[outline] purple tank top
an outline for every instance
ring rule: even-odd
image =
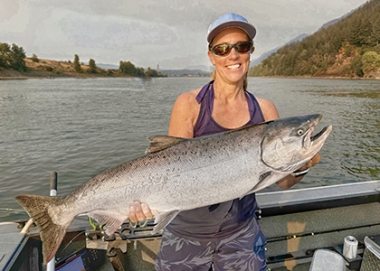
[[[255,218],[255,211],[257,207],[256,199],[254,193],[244,197],[240,200],[238,199],[196,209],[180,212],[172,222],[168,225],[166,229],[182,237],[202,241],[210,241],[228,237],[245,227],[251,220]],[[194,127],[194,137],[204,136],[231,130],[221,126],[213,120],[211,115],[213,107],[214,95],[213,80],[201,89],[196,98],[200,106],[200,110],[197,121]],[[245,126],[259,123],[264,121],[264,118],[256,98],[250,93],[246,91],[245,92],[251,117]],[[215,193],[219,192],[215,189]]]
[[[200,110],[197,121],[194,127],[194,137],[198,137],[213,134],[223,132],[231,130],[223,127],[214,121],[211,114],[213,109],[214,94],[213,81],[212,81],[203,87],[198,94],[196,98],[197,102],[201,105]],[[257,124],[264,121],[264,118],[258,103],[255,97],[249,92],[245,91],[245,93],[251,118],[244,126],[252,125],[253,124]]]

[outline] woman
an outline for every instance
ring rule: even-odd
[[[207,39],[209,43],[208,55],[211,62],[215,67],[214,80],[205,86],[182,94],[176,100],[171,115],[168,134],[175,137],[192,138],[227,131],[245,126],[279,118],[277,110],[273,103],[267,100],[255,97],[246,91],[247,77],[250,61],[250,55],[254,52],[253,39],[257,30],[243,17],[233,13],[228,13],[221,16],[210,25]],[[182,212],[170,223],[164,231],[160,250],[157,256],[156,265],[157,270],[219,270],[266,270],[265,256],[264,252],[265,238],[261,232],[255,214],[257,207],[255,195],[251,194],[243,198]],[[307,172],[308,168],[319,162],[319,155],[316,155],[311,161],[298,170],[299,174],[290,175],[276,183],[285,190],[300,181]],[[136,202],[135,206],[131,207],[129,215],[130,221],[134,222],[152,218],[152,214],[148,206]]]

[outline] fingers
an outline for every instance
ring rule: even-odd
[[[144,221],[146,218],[142,210],[141,206],[141,202],[139,201],[135,201],[134,204],[135,214],[138,221]]]
[[[130,206],[129,210],[128,217],[130,221],[131,222],[135,223],[138,222],[137,216],[136,215],[135,208],[134,206]]]
[[[321,159],[319,153],[316,154],[303,166],[296,171],[302,171],[306,170],[319,163]]]
[[[148,205],[139,201],[135,201],[133,205],[130,206],[128,216],[130,221],[134,223],[139,222],[143,222],[144,220],[153,218],[153,215]]]
[[[143,203],[141,203],[141,209],[144,214],[146,219],[152,219],[153,217],[153,216],[152,212],[147,204]]]
[[[321,159],[319,153],[318,153],[316,154],[312,157],[312,159],[306,164],[310,167],[311,167],[319,163]]]

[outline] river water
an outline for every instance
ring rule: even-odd
[[[148,144],[147,137],[158,134],[166,134],[172,105],[176,97],[181,93],[201,86],[208,82],[208,78],[161,78],[145,80],[139,79],[39,79],[0,81],[0,221],[4,221],[28,218],[13,197],[22,193],[49,195],[49,175],[54,171],[58,172],[58,194],[65,195],[79,186],[101,171],[136,157],[143,155]],[[281,117],[285,117],[315,113],[322,113],[324,116],[317,132],[325,125],[332,124],[333,130],[321,152],[322,161],[294,188],[298,188],[375,180],[380,179],[380,81],[370,80],[285,79],[269,78],[249,78],[249,90],[257,96],[272,100],[276,105]],[[276,186],[272,186],[266,190],[277,190]]]

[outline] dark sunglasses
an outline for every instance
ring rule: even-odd
[[[246,42],[239,42],[235,44],[226,44],[228,43],[216,45],[215,46],[211,48],[210,46],[209,50],[216,56],[227,56],[231,52],[232,48],[236,48],[234,49],[240,54],[242,54],[249,53],[253,47],[253,42],[249,41],[244,41]]]

